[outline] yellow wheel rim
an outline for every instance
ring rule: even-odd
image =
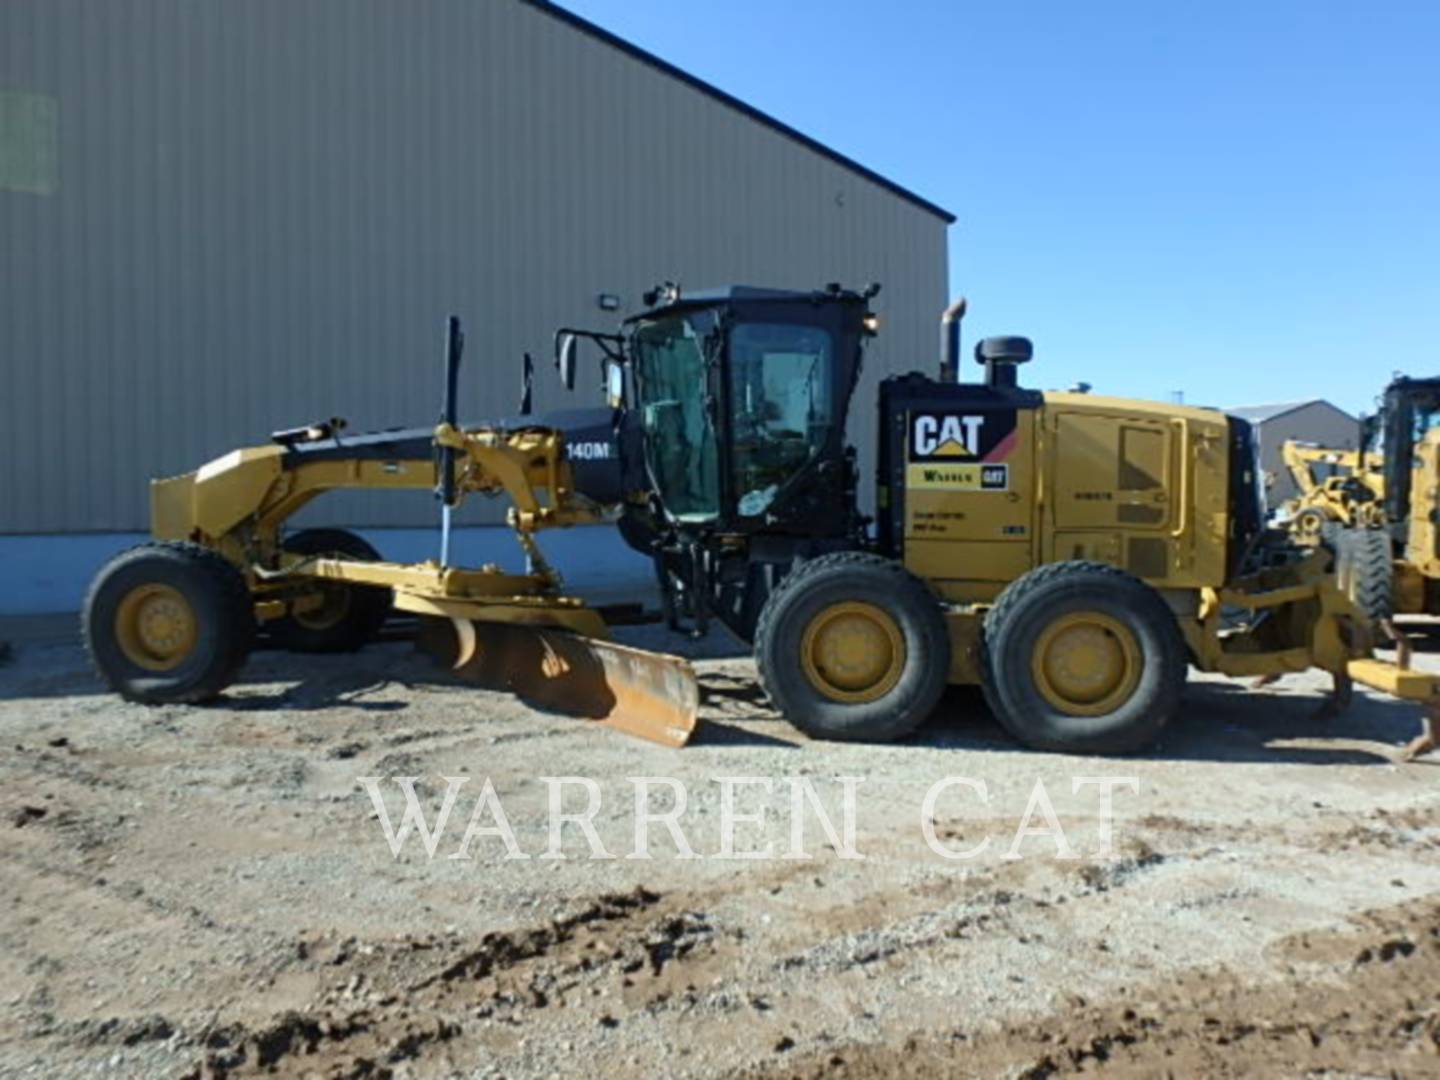
[[[895,687],[905,667],[906,651],[904,638],[896,621],[879,607],[865,602],[852,601],[832,605],[819,612],[805,629],[801,645],[802,669],[813,688],[832,700],[848,703],[863,703],[878,700]]]
[[[150,583],[133,588],[122,598],[115,615],[115,635],[121,651],[130,662],[148,671],[165,672],[177,668],[194,650],[198,640],[198,623],[190,603],[178,589],[165,584]]]
[[[1076,716],[1099,716],[1112,712],[1131,697],[1139,683],[1142,670],[1140,649],[1132,631],[1117,619],[1099,612],[1074,612],[1060,617],[1045,627],[1036,643],[1032,658],[1032,674],[1037,688],[1048,703],[1061,712]]]
[[[317,606],[293,612],[292,617],[295,623],[308,630],[317,631],[327,630],[338,624],[348,615],[352,605],[352,592],[347,585],[321,584],[319,590],[323,602]]]
[[[1318,512],[1310,510],[1300,512],[1296,519],[1297,532],[1308,539],[1316,538],[1322,533],[1325,520],[1325,516]]]

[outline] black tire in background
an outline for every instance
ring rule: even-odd
[[[1329,538],[1336,555],[1335,569],[1339,588],[1373,621],[1388,619],[1393,615],[1394,570],[1391,537],[1386,529],[1362,528],[1337,528]]]
[[[82,632],[88,655],[102,679],[125,699],[148,704],[194,704],[214,698],[231,683],[248,656],[255,634],[254,606],[242,573],[217,552],[189,542],[144,543],[112,558],[95,577],[86,596],[82,617]]]
[[[337,582],[323,582],[320,587],[325,596],[325,605],[313,611],[290,615],[267,623],[265,628],[270,641],[278,647],[299,653],[330,653],[355,651],[374,639],[390,614],[393,597],[390,589]],[[282,547],[288,553],[305,556],[335,556],[356,561],[380,561],[380,554],[360,536],[343,529],[317,528],[298,532],[283,541]]]
[[[1101,562],[1073,561],[1043,565],[1011,583],[986,615],[982,637],[983,691],[998,721],[1018,740],[1031,748],[1074,753],[1128,753],[1152,744],[1177,710],[1186,676],[1186,649],[1173,613],[1155,590],[1124,571]],[[1086,656],[1099,658],[1085,668]]]
[[[851,741],[890,741],[911,733],[930,715],[945,688],[950,660],[950,638],[940,603],[927,586],[894,561],[866,553],[844,552],[812,559],[788,574],[771,594],[758,618],[754,651],[761,683],[775,706],[795,727],[816,738]],[[847,634],[851,641],[874,645],[860,651],[858,668],[842,670],[828,659],[836,655],[826,644]]]

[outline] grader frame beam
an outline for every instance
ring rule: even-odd
[[[533,535],[542,529],[600,522],[603,513],[577,494],[562,431],[540,426],[467,430],[442,421],[425,444],[430,453],[416,453],[416,440],[397,438],[393,455],[346,454],[338,438],[320,454],[288,444],[239,449],[186,475],[152,482],[152,532],[156,540],[194,542],[220,553],[244,575],[258,622],[270,622],[317,611],[337,586],[389,590],[395,607],[450,630],[448,634],[430,627],[425,635],[464,677],[568,713],[592,718],[664,745],[682,746],[697,722],[698,697],[693,673],[685,660],[657,653],[642,653],[613,644],[603,617],[579,599],[561,594],[561,577],[545,560]],[[450,460],[456,501],[470,494],[504,494],[510,503],[507,519],[527,559],[529,573],[510,573],[493,564],[475,569],[426,562],[415,564],[361,560],[328,554],[304,555],[283,551],[280,529],[289,518],[324,493],[341,489],[428,490],[436,488],[444,461]]]
[[[274,576],[265,570],[284,563],[279,540],[281,525],[313,500],[332,490],[429,490],[435,488],[439,470],[435,457],[290,459],[287,446],[264,446],[236,450],[188,474],[152,482],[152,535],[158,540],[194,541],[216,549],[245,572],[263,607],[258,613],[274,617],[274,598],[263,595]],[[467,431],[443,423],[435,429],[434,443],[458,450],[454,471],[458,493],[504,494],[511,503],[508,519],[523,549],[539,569],[534,590],[518,579],[495,580],[485,584],[486,594],[536,591],[561,584],[534,544],[531,534],[543,528],[597,523],[602,515],[577,497],[559,432],[543,428]],[[468,587],[473,591],[480,584],[470,577]],[[493,577],[499,572],[488,569],[480,573]],[[390,586],[390,580],[369,583]]]
[[[429,490],[436,486],[438,471],[434,457],[342,458],[288,461],[289,449],[280,445],[238,449],[186,475],[151,482],[152,532],[156,539],[222,541],[241,528],[260,542],[273,541],[280,526],[315,498],[332,490]],[[505,494],[512,503],[511,525],[519,531],[532,532],[543,527],[595,523],[600,516],[577,499],[560,432],[542,428],[464,431],[443,423],[435,429],[435,443],[462,451],[454,467],[459,493]]]

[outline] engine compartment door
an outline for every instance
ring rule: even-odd
[[[1057,529],[1169,530],[1174,524],[1171,491],[1179,488],[1173,455],[1171,426],[1158,419],[1061,411],[1055,417],[1054,450],[1054,522]]]

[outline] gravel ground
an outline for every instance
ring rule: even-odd
[[[1393,763],[1417,727],[1416,709],[1360,690],[1349,712],[1325,724],[1312,719],[1328,679],[1297,675],[1256,694],[1229,680],[1192,675],[1183,713],[1158,749],[1140,758],[1086,759],[1021,751],[1002,733],[975,692],[954,691],[916,739],[884,747],[811,743],[767,711],[749,662],[708,640],[692,646],[704,689],[704,729],[688,749],[673,752],[452,681],[403,643],[380,644],[356,656],[305,658],[260,651],[223,701],[206,708],[133,707],[102,692],[73,643],[18,643],[0,670],[0,1076],[553,1076],[587,1067],[604,1075],[1057,1075],[1100,1068],[1137,1074],[1440,1075],[1440,800],[1434,763]],[[432,859],[413,832],[394,855],[361,777],[409,776],[432,825],[452,777],[464,777]],[[600,797],[595,835],[615,859],[591,859],[582,830],[565,826],[561,859],[538,858],[550,841],[548,775],[593,777]],[[686,860],[664,825],[650,828],[650,859],[634,859],[635,796],[629,777],[671,777],[685,786],[682,836],[698,857]],[[802,858],[721,859],[726,776],[769,780],[735,787],[734,813],[767,815],[735,826],[736,848],[791,848],[792,784],[808,780],[837,835],[804,802]],[[524,858],[508,858],[501,838],[480,832],[458,859],[467,822],[494,826],[492,808],[474,812],[488,778]],[[987,845],[971,859],[943,859],[925,841],[925,794],[948,776],[984,783],[988,799],[959,784],[943,789],[932,808],[935,842],[955,850]],[[1116,789],[1109,852],[1099,788],[1074,788],[1074,777],[1134,777],[1136,787]],[[1033,792],[1041,781],[1073,858],[1061,858]],[[844,777],[856,777],[854,845],[843,835]],[[405,809],[399,784],[376,784],[393,825]],[[651,647],[675,642],[646,627],[625,640]],[[563,788],[565,809],[580,807],[585,790]]]

